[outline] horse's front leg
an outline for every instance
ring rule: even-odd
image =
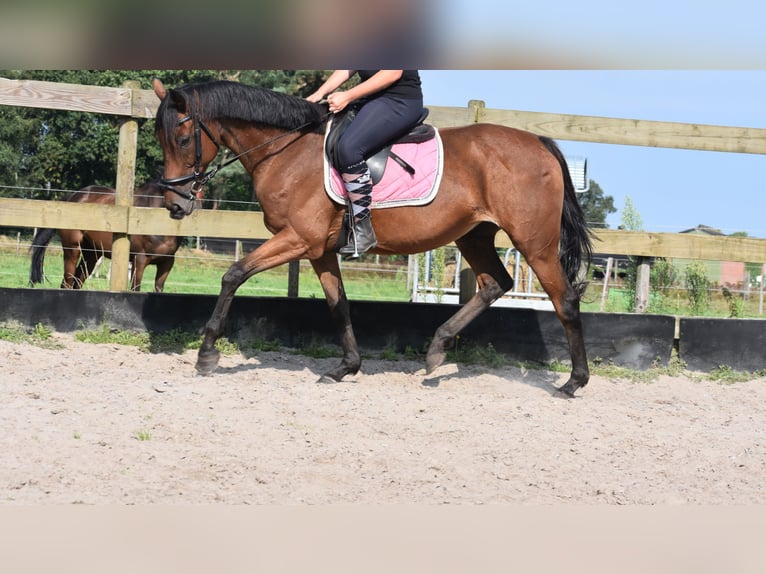
[[[214,371],[219,361],[220,353],[215,346],[217,340],[221,337],[230,306],[237,289],[252,276],[260,272],[306,256],[307,246],[290,228],[280,232],[231,266],[222,278],[221,289],[213,312],[206,325],[201,346],[198,352],[196,368],[200,374],[207,375]]]
[[[144,254],[136,254],[133,261],[133,268],[131,278],[131,290],[136,292],[140,291],[144,272],[148,263],[148,257]]]
[[[332,252],[327,252],[321,258],[311,261],[313,267],[323,288],[333,320],[340,333],[340,342],[343,354],[341,363],[334,369],[322,375],[318,382],[338,382],[347,374],[355,374],[360,370],[361,360],[351,322],[349,304],[344,288],[340,271],[337,255]]]
[[[175,255],[171,255],[167,256],[160,256],[155,260],[156,266],[156,272],[154,286],[154,291],[159,293],[164,291],[164,286],[171,271],[174,265],[175,259]]]

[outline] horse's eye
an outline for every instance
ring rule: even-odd
[[[184,148],[190,147],[189,146],[191,142],[191,137],[189,136],[184,136],[179,139],[179,147]]]

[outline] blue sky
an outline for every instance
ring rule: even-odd
[[[766,70],[421,70],[426,106],[466,106],[470,99],[483,100],[488,108],[492,108],[757,128],[766,128]],[[598,183],[606,194],[614,198],[618,212],[609,216],[607,222],[613,229],[619,225],[626,196],[630,199],[642,217],[644,230],[663,232],[681,231],[702,224],[718,228],[727,233],[743,231],[754,237],[766,237],[766,156],[758,155],[558,141],[566,155],[587,157],[589,177]]]
[[[548,0],[544,2],[522,2],[510,0],[429,0],[429,21],[435,28],[434,39],[444,60],[515,60],[528,63],[530,68],[691,69],[763,69],[766,43],[763,27],[766,5],[753,0],[643,0],[639,2],[605,2],[601,0]],[[456,65],[462,68],[474,66]]]

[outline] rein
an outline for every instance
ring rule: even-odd
[[[192,174],[169,179],[161,178],[158,184],[164,189],[175,193],[188,201],[192,201],[200,198],[202,189],[212,177],[216,175],[218,171],[236,161],[243,156],[301,130],[315,123],[323,121],[333,112],[328,112],[319,120],[312,120],[244,151],[232,157],[219,162],[217,166],[201,174],[199,170],[201,162],[202,147],[201,142],[201,129],[205,133],[220,151],[221,146],[203,120],[195,116],[187,115],[178,121],[179,126],[188,121],[194,120],[195,151],[195,168]],[[187,192],[174,186],[183,185],[193,181],[190,191]]]

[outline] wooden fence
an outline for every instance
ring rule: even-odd
[[[132,207],[137,140],[137,120],[154,118],[159,103],[153,91],[140,89],[136,82],[128,82],[120,88],[101,87],[0,78],[0,105],[22,106],[110,114],[125,117],[120,130],[115,205],[88,205],[49,201],[0,198],[0,226],[77,228],[115,232],[110,288],[115,291],[128,290],[127,275],[129,249],[128,234],[153,234],[189,236],[268,238],[271,234],[265,227],[260,213],[250,212],[199,210],[182,220],[172,220],[164,209]],[[506,110],[488,109],[479,100],[473,100],[464,108],[430,106],[429,122],[440,128],[458,126],[476,122],[489,122],[517,127],[556,139],[603,143],[759,154],[766,154],[766,129],[691,124]],[[704,236],[688,234],[597,230],[596,251],[646,257],[659,257],[766,263],[766,239]],[[512,247],[507,236],[499,234],[497,247]]]

